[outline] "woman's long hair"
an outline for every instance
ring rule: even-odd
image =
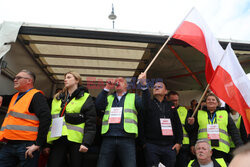
[[[72,74],[74,77],[78,82],[78,87],[82,85],[82,79],[79,73],[78,73],[74,71],[70,71],[64,74],[64,78],[65,78],[67,74]],[[59,99],[60,94],[65,94],[64,99],[65,97],[64,101],[67,97],[67,94],[68,92],[66,87],[65,87],[61,90],[63,91],[60,91],[56,94],[55,94],[54,98]]]

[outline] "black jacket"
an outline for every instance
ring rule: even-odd
[[[236,147],[242,145],[243,143],[240,136],[239,132],[234,123],[230,115],[228,115],[228,126],[227,124],[228,133],[232,138],[236,146]],[[198,136],[198,131],[199,127],[197,119],[197,113],[195,116],[195,121],[193,125],[189,125],[187,122],[187,119],[185,125],[186,129],[188,129],[188,132],[192,134],[190,137],[192,147],[193,146],[194,146],[197,140]],[[209,111],[208,111],[206,107],[205,107],[202,109],[208,113],[208,117],[210,118],[214,115],[211,115]],[[219,110],[224,110],[224,108],[222,108],[218,107],[213,114],[214,114]]]
[[[248,142],[249,141],[247,135],[247,134],[244,123],[242,116],[240,119],[241,119],[240,128],[240,132],[241,138],[244,144]]]
[[[82,144],[86,146],[90,146],[94,140],[96,131],[96,111],[95,106],[93,100],[91,96],[89,96],[82,107],[80,113],[76,113],[70,114],[65,111],[65,118],[66,122],[73,124],[79,124],[85,122],[84,133]],[[61,107],[63,110],[66,100],[68,103],[74,98],[76,98],[76,100],[84,96],[84,93],[87,92],[86,88],[82,87],[80,87],[74,91],[71,96],[70,96],[65,99],[65,94],[63,93],[60,94],[58,99],[56,100],[60,100],[62,101],[62,105]]]
[[[144,129],[145,141],[148,142],[161,145],[173,145],[177,143],[182,144],[183,136],[182,126],[178,115],[177,110],[172,103],[165,100],[164,101],[160,103],[157,99],[151,99],[151,97],[150,93],[148,89],[142,91],[142,100],[143,108],[144,114],[143,112],[144,124]],[[161,131],[160,118],[165,118],[170,118],[172,126],[173,132],[173,136],[163,136]]]
[[[51,122],[51,118],[50,109],[48,105],[47,101],[44,95],[39,92],[33,96],[33,97],[29,107],[29,112],[31,113],[35,113],[39,120],[39,124],[38,133],[36,141],[36,145],[42,146],[46,144],[47,135]],[[9,104],[13,96],[14,95],[2,95],[3,99],[2,106],[3,106],[7,107]]]

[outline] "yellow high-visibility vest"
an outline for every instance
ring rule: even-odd
[[[82,143],[83,138],[84,134],[84,129],[85,123],[75,124],[71,124],[66,122],[64,117],[63,121],[62,136],[67,136],[67,139],[70,141],[78,143]],[[74,98],[67,104],[66,109],[67,113],[80,113],[82,107],[86,101],[89,96],[88,92],[83,94],[85,95],[78,99]],[[60,117],[60,111],[62,110],[61,105],[62,101],[61,100],[53,99],[51,113],[53,118],[51,119]],[[47,142],[51,144],[55,140],[59,139],[61,137],[51,137],[51,124],[47,137]]]
[[[189,136],[188,135],[187,131],[186,131],[184,126],[185,124],[185,122],[188,112],[186,108],[182,106],[178,107],[177,111],[182,125],[183,133],[183,139],[182,144],[190,144]]]
[[[212,146],[212,148],[223,152],[227,153],[230,151],[230,147],[229,138],[227,127],[228,123],[228,112],[225,110],[217,110],[216,113],[216,118],[212,123],[213,124],[216,122],[219,126],[219,138],[220,136],[219,142],[219,146]],[[207,112],[202,110],[200,110],[198,111],[198,115],[197,117],[199,126],[198,137],[199,140],[208,138],[207,131],[207,125],[212,122],[209,120]],[[210,144],[211,146],[211,142],[209,140]]]
[[[135,105],[135,94],[133,93],[127,93],[125,98],[123,110],[124,118],[124,128],[125,132],[129,133],[133,133],[136,134],[136,138],[138,135],[138,126],[137,111]],[[106,107],[102,122],[102,127],[101,134],[104,134],[108,132],[109,128],[109,124],[108,122],[110,114],[110,110],[111,110],[114,98],[115,98],[114,95],[109,95],[107,99],[108,103],[107,107]]]

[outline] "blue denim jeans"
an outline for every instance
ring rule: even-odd
[[[28,157],[26,160],[25,157],[26,147],[30,146],[35,143],[32,141],[24,141],[24,142],[16,144],[10,144],[8,143],[4,145],[3,146],[0,151],[0,167],[14,167],[18,165],[16,164],[20,164],[21,167],[36,167],[38,166],[39,152],[40,151],[37,151],[33,152],[33,158]]]
[[[176,151],[174,150],[172,150],[173,145],[169,146],[166,146],[158,145],[150,143],[146,143],[145,150],[145,156],[147,167],[158,167],[158,165],[160,162],[167,167],[173,167],[175,166],[176,158]]]
[[[112,167],[113,164],[116,157],[119,159],[123,167],[136,167],[136,158],[135,143],[135,139],[131,138],[123,137],[104,137],[102,143],[97,167]]]

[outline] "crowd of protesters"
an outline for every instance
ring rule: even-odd
[[[22,70],[14,77],[14,88],[18,91],[13,95],[0,95],[0,106],[8,106],[8,110],[0,131],[0,141],[4,143],[0,151],[0,167],[14,166],[47,167],[86,167],[90,166],[107,167],[134,167],[138,166],[145,167],[156,167],[162,165],[169,167],[204,166],[210,167],[227,166],[233,158],[231,152],[248,141],[242,117],[228,105],[221,107],[220,101],[217,96],[210,92],[206,96],[194,117],[192,116],[197,104],[197,100],[191,100],[190,107],[180,106],[180,95],[175,91],[168,91],[166,83],[161,81],[155,83],[151,92],[147,80],[146,73],[141,73],[138,78],[141,89],[141,95],[129,92],[126,79],[121,77],[107,82],[105,87],[95,99],[82,84],[81,76],[76,72],[67,72],[64,76],[64,88],[56,93],[51,104],[47,103],[43,92],[34,88],[35,74],[27,70]]]

